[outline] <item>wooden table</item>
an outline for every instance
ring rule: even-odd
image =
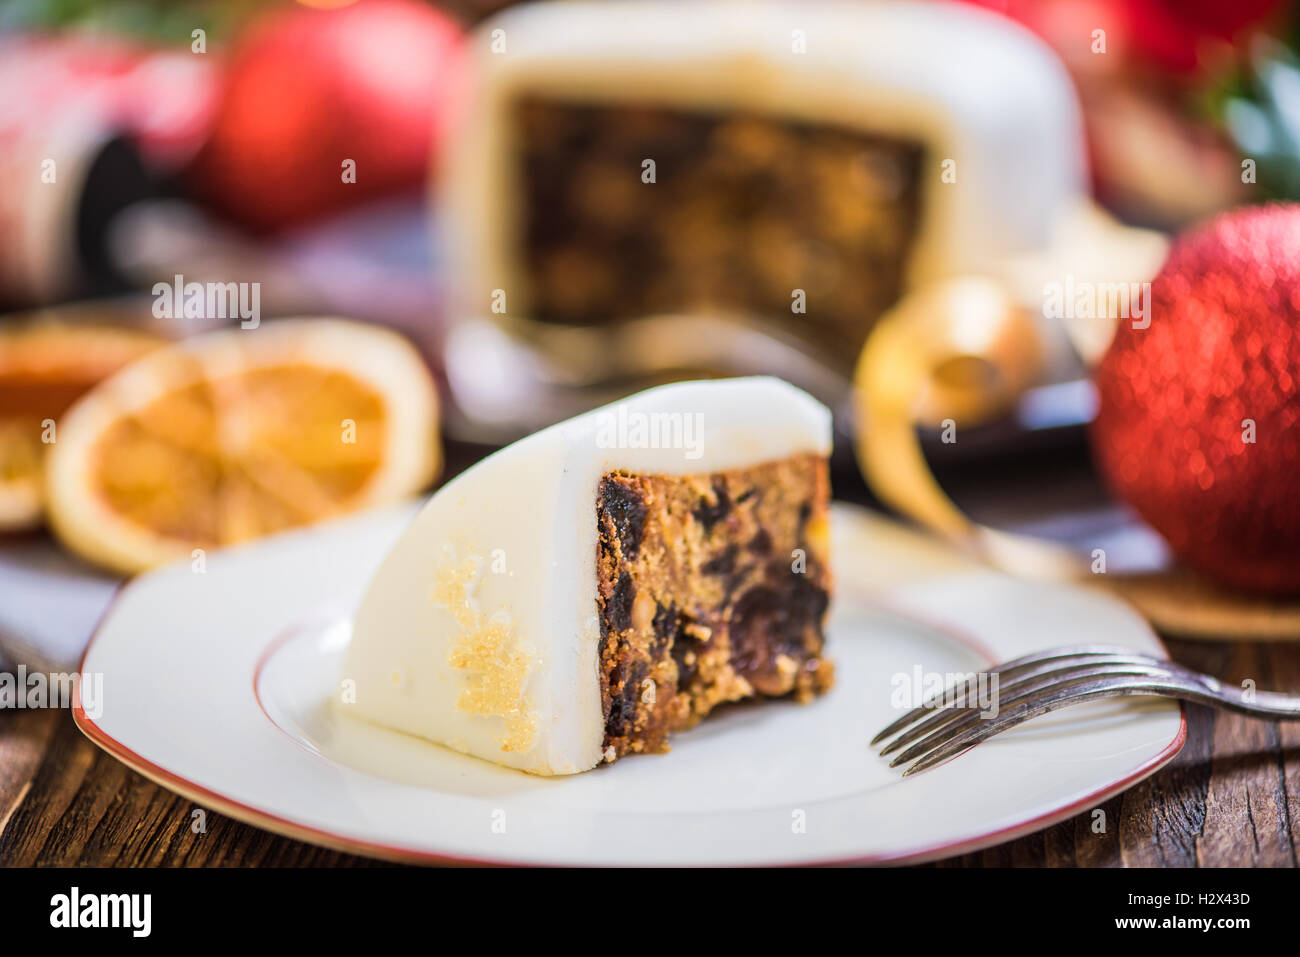
[[[1188,705],[1188,739],[1182,753],[1165,769],[1105,804],[1106,833],[1094,834],[1092,810],[1032,836],[944,862],[939,866],[1296,866],[1300,847],[1300,725],[1278,725]],[[190,829],[192,804],[131,771],[82,737],[67,711],[0,711],[0,865],[365,866],[377,863],[271,834],[209,812],[204,835]],[[1300,645],[1169,641],[1173,658],[1234,683],[1254,677],[1259,688],[1300,689]]]

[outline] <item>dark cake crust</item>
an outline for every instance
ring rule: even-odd
[[[602,477],[598,493],[598,609],[600,625],[600,675],[607,761],[629,753],[666,751],[668,734],[694,725],[720,703],[753,697],[791,695],[805,701],[831,687],[834,666],[822,657],[824,620],[831,585],[828,558],[829,478],[825,459],[809,453],[748,468],[695,476],[646,475],[611,472]]]

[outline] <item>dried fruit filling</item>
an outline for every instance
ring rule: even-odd
[[[833,664],[823,657],[823,627],[831,587],[828,548],[829,481],[824,457],[808,454],[710,475],[674,476],[610,472],[601,479],[597,501],[601,689],[607,758],[666,750],[669,733],[693,726],[719,704],[759,696],[790,696],[807,701],[833,684]]]

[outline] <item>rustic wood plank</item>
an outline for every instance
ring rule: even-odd
[[[42,862],[59,863],[66,859],[68,851],[51,842],[52,830],[66,817],[71,822],[82,818],[86,813],[85,808],[77,803],[81,784],[94,761],[94,753],[70,745],[65,729],[72,719],[66,712],[51,712],[54,717],[54,728],[40,762],[33,775],[31,788],[20,805],[15,808],[4,834],[0,836],[0,858],[10,865],[31,866],[41,862],[47,847],[54,856]]]
[[[1044,867],[1071,867],[1075,865],[1076,852],[1074,844],[1077,818],[1059,823],[1042,832],[1043,843],[1042,847],[1043,853],[1041,862]],[[1026,866],[1034,866],[1035,861],[1029,861]]]
[[[194,805],[145,779],[93,745],[77,729],[66,711],[27,712],[21,723],[11,720],[21,712],[4,716],[0,732],[0,808],[12,803],[7,825],[0,830],[0,864],[10,866],[372,866],[381,863],[277,836],[205,809],[206,832],[198,833],[192,828]],[[11,767],[9,756],[28,754],[25,776],[17,759]]]
[[[1010,864],[1014,867],[1021,867],[1040,866],[1044,863],[1046,855],[1046,832],[1041,831],[1004,845],[1009,850]]]
[[[1112,867],[1121,865],[1119,824],[1122,811],[1122,796],[1117,796],[1076,817],[1072,823],[1073,859],[1061,861],[1061,866]],[[1098,822],[1105,830],[1094,830],[1094,814],[1096,810],[1102,811],[1105,817]]]
[[[0,710],[0,842],[16,810],[25,800],[30,791],[35,773],[41,762],[47,743],[57,724],[58,714],[45,710]]]
[[[1204,821],[1205,795],[1209,773],[1210,733],[1216,714],[1208,709],[1189,705],[1184,709],[1189,730],[1183,750],[1165,769],[1141,782],[1122,795],[1119,828],[1121,862],[1125,866],[1154,867],[1195,867],[1195,845]]]
[[[1296,866],[1295,848],[1292,837],[1278,724],[1221,712],[1213,732],[1213,768],[1207,796],[1205,827],[1196,848],[1200,866]],[[1256,644],[1234,646],[1227,668],[1219,675],[1227,684],[1240,685],[1246,678],[1254,681],[1258,690],[1275,688],[1276,678],[1267,650]]]
[[[1278,722],[1278,763],[1286,801],[1287,821],[1293,864],[1300,867],[1300,722]],[[1272,679],[1272,689],[1294,694],[1300,694],[1300,648],[1291,644],[1277,643],[1267,647]]]

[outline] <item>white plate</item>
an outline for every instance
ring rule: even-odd
[[[335,848],[399,860],[566,864],[783,864],[914,861],[948,856],[1005,841],[1096,806],[1173,758],[1187,730],[1176,703],[1133,699],[1070,710],[1031,722],[933,770],[904,780],[866,744],[897,713],[890,697],[896,674],[965,672],[1045,646],[1101,641],[1164,654],[1158,639],[1135,613],[1112,599],[1080,589],[1029,584],[971,567],[916,535],[858,508],[836,506],[834,528],[837,588],[828,645],[837,663],[837,685],[807,707],[786,702],[734,707],[675,737],[670,755],[633,757],[579,776],[542,780],[353,719],[329,703],[337,696],[339,656],[348,638],[347,618],[377,563],[413,513],[408,506],[212,555],[203,574],[178,565],[135,579],[121,593],[85,654],[82,676],[102,675],[102,708],[74,706],[77,723],[91,739],[146,776],[204,806],[267,829]]]

